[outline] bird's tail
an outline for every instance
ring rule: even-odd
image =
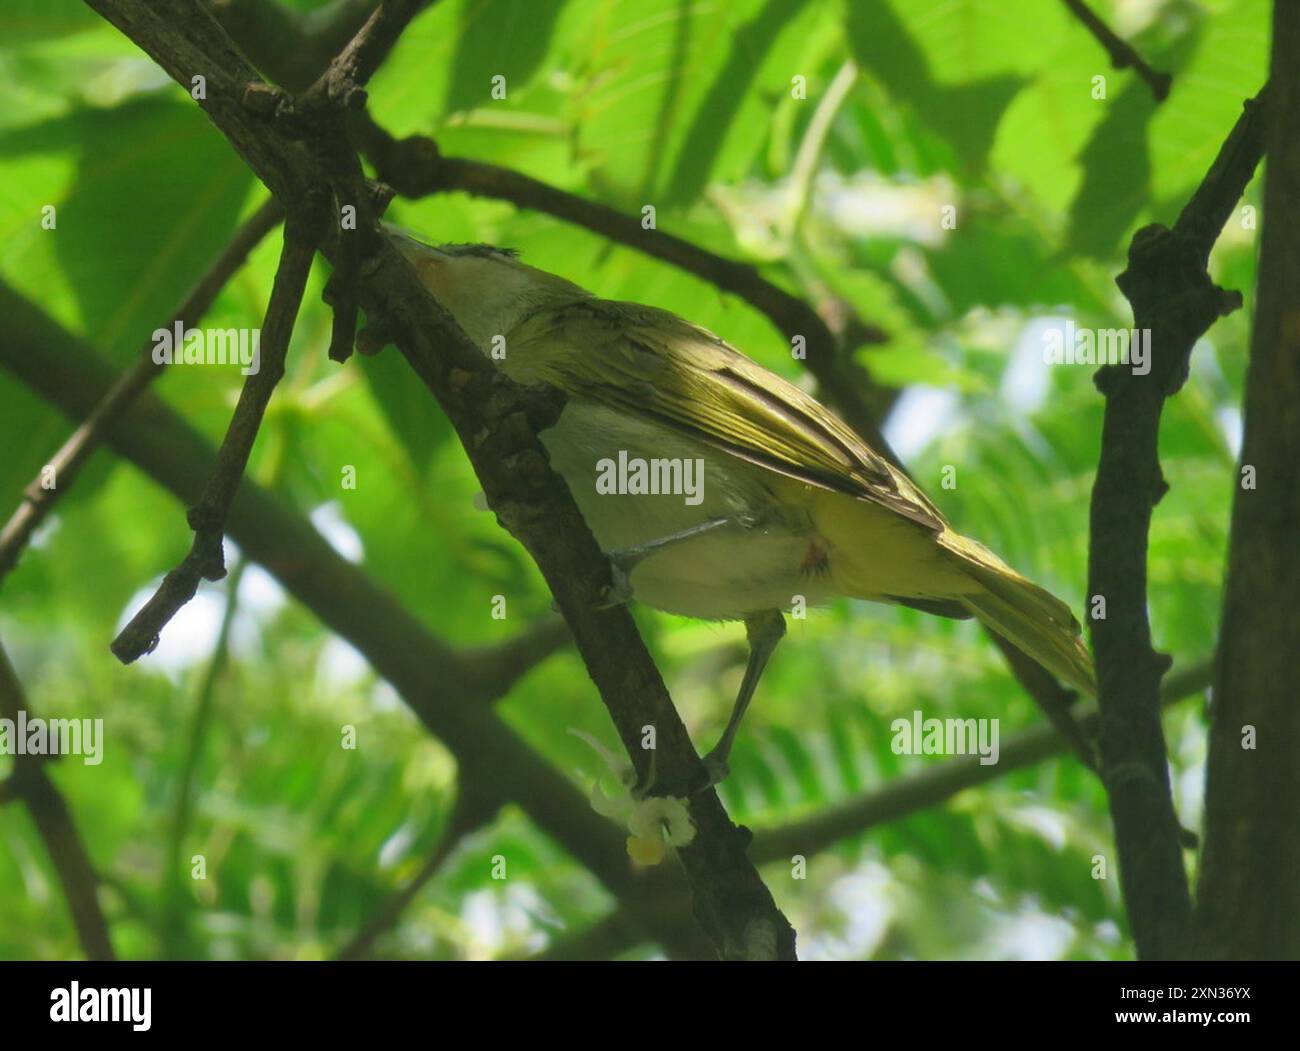
[[[979,591],[961,596],[961,603],[989,628],[1006,639],[1058,678],[1091,696],[1097,695],[1092,658],[1082,638],[1080,624],[1065,604],[1047,591],[1023,577],[980,546],[977,551],[962,550],[964,568],[981,586]],[[978,546],[962,537],[963,545]]]

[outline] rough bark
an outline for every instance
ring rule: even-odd
[[[1300,3],[1282,0],[1275,4],[1267,140],[1268,154],[1258,291],[1246,392],[1242,471],[1236,479],[1226,588],[1214,696],[1207,779],[1205,852],[1200,876],[1198,921],[1201,954],[1218,958],[1300,958],[1300,702],[1295,665],[1300,653],[1300,346],[1300,50]]]

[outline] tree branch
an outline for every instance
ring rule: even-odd
[[[751,855],[760,863],[787,861],[795,854],[808,856],[826,849],[844,839],[942,803],[963,790],[994,781],[1012,771],[1025,768],[1069,750],[1069,743],[1053,726],[1041,725],[1009,737],[1000,747],[997,764],[981,765],[977,755],[953,758],[895,780],[828,809],[804,821],[756,833]],[[1172,673],[1160,689],[1160,704],[1166,707],[1204,690],[1212,683],[1213,667],[1209,660]],[[1079,713],[1080,724],[1087,731],[1095,731],[1101,719],[1095,705]]]
[[[1267,152],[1259,274],[1244,403],[1244,438],[1234,499],[1207,768],[1205,849],[1200,874],[1197,916],[1200,954],[1210,959],[1300,959],[1300,838],[1295,827],[1300,808],[1300,714],[1297,704],[1295,660],[1300,650],[1300,562],[1296,552],[1300,529],[1300,316],[1296,308],[1300,285],[1300,143],[1295,132],[1300,116],[1300,8],[1295,3],[1274,3],[1270,87],[1266,122]]]
[[[1177,391],[1186,378],[1192,346],[1217,318],[1240,305],[1241,297],[1214,286],[1205,269],[1211,247],[1257,166],[1263,150],[1261,105],[1252,99],[1229,136],[1207,176],[1171,230],[1151,225],[1137,232],[1129,249],[1129,265],[1116,281],[1133,308],[1135,329],[1149,333],[1149,373],[1137,374],[1127,365],[1106,366],[1097,372],[1096,385],[1106,399],[1099,464],[1092,496],[1089,553],[1089,595],[1105,604],[1104,616],[1090,619],[1098,673],[1102,770],[1115,826],[1122,889],[1140,957],[1173,958],[1187,951],[1191,907],[1168,776],[1166,752],[1158,709],[1158,688],[1170,659],[1153,651],[1147,612],[1148,535],[1153,508],[1166,490],[1158,459],[1159,422],[1165,399]]]
[[[409,264],[386,239],[376,237],[361,267],[360,302],[393,333],[399,349],[451,419],[497,517],[533,556],[572,629],[589,672],[639,772],[649,773],[641,738],[655,728],[657,789],[682,796],[704,780],[703,768],[627,609],[598,608],[612,582],[609,566],[560,478],[551,470],[535,433],[538,423],[512,384],[487,361],[446,312],[427,294]],[[744,853],[748,838],[732,825],[712,788],[690,795],[689,808],[698,835],[679,854],[694,892],[698,919],[725,959],[794,958],[794,934]],[[210,80],[208,112],[220,130],[241,147],[257,173],[265,171],[284,186],[313,188],[331,184],[338,193],[340,171],[325,171],[315,158],[340,148],[338,142],[312,141],[306,154],[294,150],[274,121],[255,126],[237,106],[214,103],[213,94],[228,87],[261,83],[230,45],[217,50],[223,74]],[[195,12],[172,0],[87,0],[94,7],[125,31],[183,85],[214,59],[190,52],[207,12]],[[202,32],[224,35],[209,17]],[[252,98],[246,86],[239,97]]]
[[[15,796],[23,799],[45,844],[62,886],[82,948],[90,960],[112,960],[116,958],[105,919],[98,901],[99,878],[78,833],[69,808],[38,757],[15,754],[13,772],[7,782]],[[0,645],[0,716],[16,721],[27,705],[21,684],[4,648]]]
[[[1157,101],[1163,101],[1168,95],[1172,79],[1169,73],[1157,72],[1148,65],[1134,48],[1119,36],[1082,0],[1063,0],[1067,8],[1084,24],[1110,56],[1112,64],[1116,69],[1133,68],[1148,85]]]
[[[395,689],[429,731],[443,741],[457,759],[461,778],[514,803],[627,905],[648,936],[658,937],[676,955],[695,958],[710,951],[699,935],[662,922],[663,903],[686,891],[679,874],[667,866],[639,875],[633,873],[619,829],[595,813],[584,796],[530,748],[492,712],[489,702],[510,684],[482,661],[461,662],[457,653],[396,603],[390,593],[337,553],[309,522],[254,482],[246,478],[231,507],[227,531],[248,558],[267,569],[288,592],[319,617],[325,626],[352,644]],[[82,418],[114,384],[117,374],[85,345],[0,281],[0,316],[7,318],[4,338],[0,340],[0,366],[72,418]],[[211,444],[148,390],[105,433],[110,446],[185,503],[196,500],[216,461]]]
[[[135,367],[126,373],[67,440],[47,465],[53,472],[54,486],[46,488],[40,475],[25,489],[23,501],[0,532],[0,584],[15,565],[30,537],[68,489],[101,441],[106,428],[165,367],[154,362],[152,338],[145,346]],[[278,203],[272,199],[264,203],[242,226],[188,293],[163,327],[170,331],[177,324],[184,326],[202,318],[231,277],[243,264],[251,250],[282,220],[283,213]]]
[[[470,675],[485,684],[484,696],[492,701],[504,697],[512,684],[551,655],[572,645],[574,636],[562,617],[552,615],[544,618],[503,643],[460,650],[460,659]]]
[[[434,851],[413,878],[381,906],[367,923],[337,954],[336,959],[343,960],[363,959],[370,956],[375,942],[392,927],[463,840],[489,823],[500,808],[495,794],[485,795],[468,782],[462,782],[452,813]]]
[[[270,398],[284,371],[289,342],[316,248],[318,215],[307,213],[288,215],[281,256],[264,321],[259,368],[247,377],[217,458],[217,464],[198,503],[189,512],[188,521],[195,534],[191,550],[179,566],[167,574],[155,594],[120,632],[110,649],[125,665],[150,652],[157,645],[160,631],[183,605],[195,596],[201,579],[220,580],[225,574],[222,540],[226,520]]]

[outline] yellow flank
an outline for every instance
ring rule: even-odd
[[[852,597],[880,600],[888,597],[953,598],[978,590],[978,585],[960,569],[947,550],[939,542],[936,533],[880,505],[828,490],[814,490],[811,513],[815,531],[827,542],[831,575],[838,591]]]
[[[879,505],[827,491],[813,491],[811,515],[816,532],[826,541],[833,590],[852,597],[879,600],[910,598],[957,601],[990,628],[1006,638],[1062,680],[1091,696],[1096,692],[1092,661],[1081,636],[1080,625],[1065,604],[1012,569],[984,546],[952,530],[946,523],[938,535]]]

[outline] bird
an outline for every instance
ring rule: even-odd
[[[744,622],[750,651],[741,685],[718,744],[702,759],[711,785],[727,777],[732,745],[770,657],[785,633],[785,613],[846,597],[902,605],[946,618],[976,618],[1055,676],[1088,695],[1096,695],[1093,665],[1077,620],[1064,602],[1021,575],[982,544],[957,532],[915,481],[816,399],[699,325],[654,306],[603,299],[558,275],[527,265],[511,250],[485,244],[430,244],[390,226],[387,231],[430,293],[478,347],[516,384],[560,391],[565,404],[557,420],[538,436],[612,568],[611,602],[632,601],[693,619]]]

